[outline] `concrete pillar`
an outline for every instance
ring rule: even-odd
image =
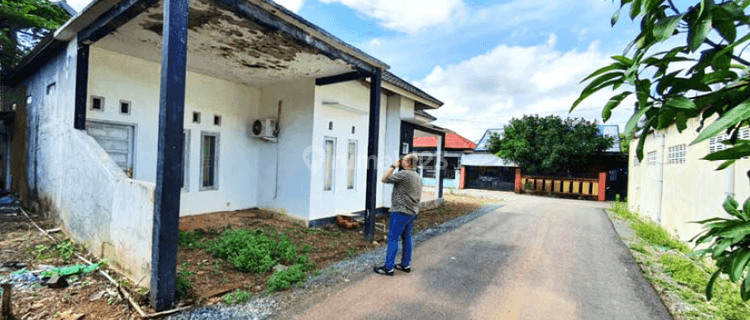
[[[460,169],[460,176],[459,185],[459,189],[464,189],[465,187],[465,178],[466,170],[464,166],[461,166]]]
[[[599,173],[598,192],[598,201],[602,202],[605,201],[606,197],[605,192],[606,194],[606,189],[607,173],[605,172],[601,172]]]
[[[520,193],[522,188],[521,183],[521,170],[520,168],[516,168],[515,171],[515,187],[514,189],[515,193]]]

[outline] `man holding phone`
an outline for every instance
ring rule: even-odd
[[[394,276],[394,269],[406,272],[411,272],[412,237],[413,223],[418,213],[422,189],[422,181],[415,168],[418,160],[417,155],[412,153],[406,155],[395,162],[385,173],[382,178],[382,182],[394,185],[391,199],[389,233],[388,231],[386,260],[384,266],[374,268],[374,272],[383,275]],[[400,264],[395,264],[395,258],[398,251],[398,243],[399,237],[402,241],[402,255]],[[394,173],[397,168],[402,170]]]

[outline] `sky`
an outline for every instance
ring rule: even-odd
[[[621,54],[626,46],[639,32],[639,25],[631,21],[624,11],[618,25],[610,26],[610,18],[619,7],[610,0],[523,0],[495,1],[477,0],[277,0],[276,2],[338,37],[391,66],[389,71],[417,86],[444,103],[443,107],[428,112],[438,118],[433,124],[452,130],[476,143],[488,128],[500,128],[508,124],[511,119],[533,114],[581,118],[602,123],[601,110],[613,92],[604,92],[590,97],[569,114],[569,109],[584,87],[580,81],[593,71],[610,63],[610,56]],[[620,125],[620,132],[634,111],[634,101],[631,97],[615,110],[607,124]],[[88,0],[67,0],[77,11],[88,5]]]

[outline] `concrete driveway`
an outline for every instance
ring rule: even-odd
[[[668,311],[647,281],[613,228],[604,211],[608,204],[586,201],[556,199],[497,192],[487,196],[505,198],[504,206],[473,221],[452,232],[434,238],[416,247],[412,273],[399,272],[393,277],[365,273],[364,279],[332,294],[299,315],[300,319],[605,319],[672,319]]]

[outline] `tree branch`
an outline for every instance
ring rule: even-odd
[[[668,2],[671,8],[675,13],[676,14],[680,14],[679,10],[677,8],[674,4],[672,0],[668,0]]]
[[[730,55],[731,58],[745,65],[746,66],[750,66],[750,62],[732,54],[733,55]],[[711,40],[707,38],[706,37],[705,43],[706,43],[712,46],[717,49],[721,48],[720,47],[720,46]]]

